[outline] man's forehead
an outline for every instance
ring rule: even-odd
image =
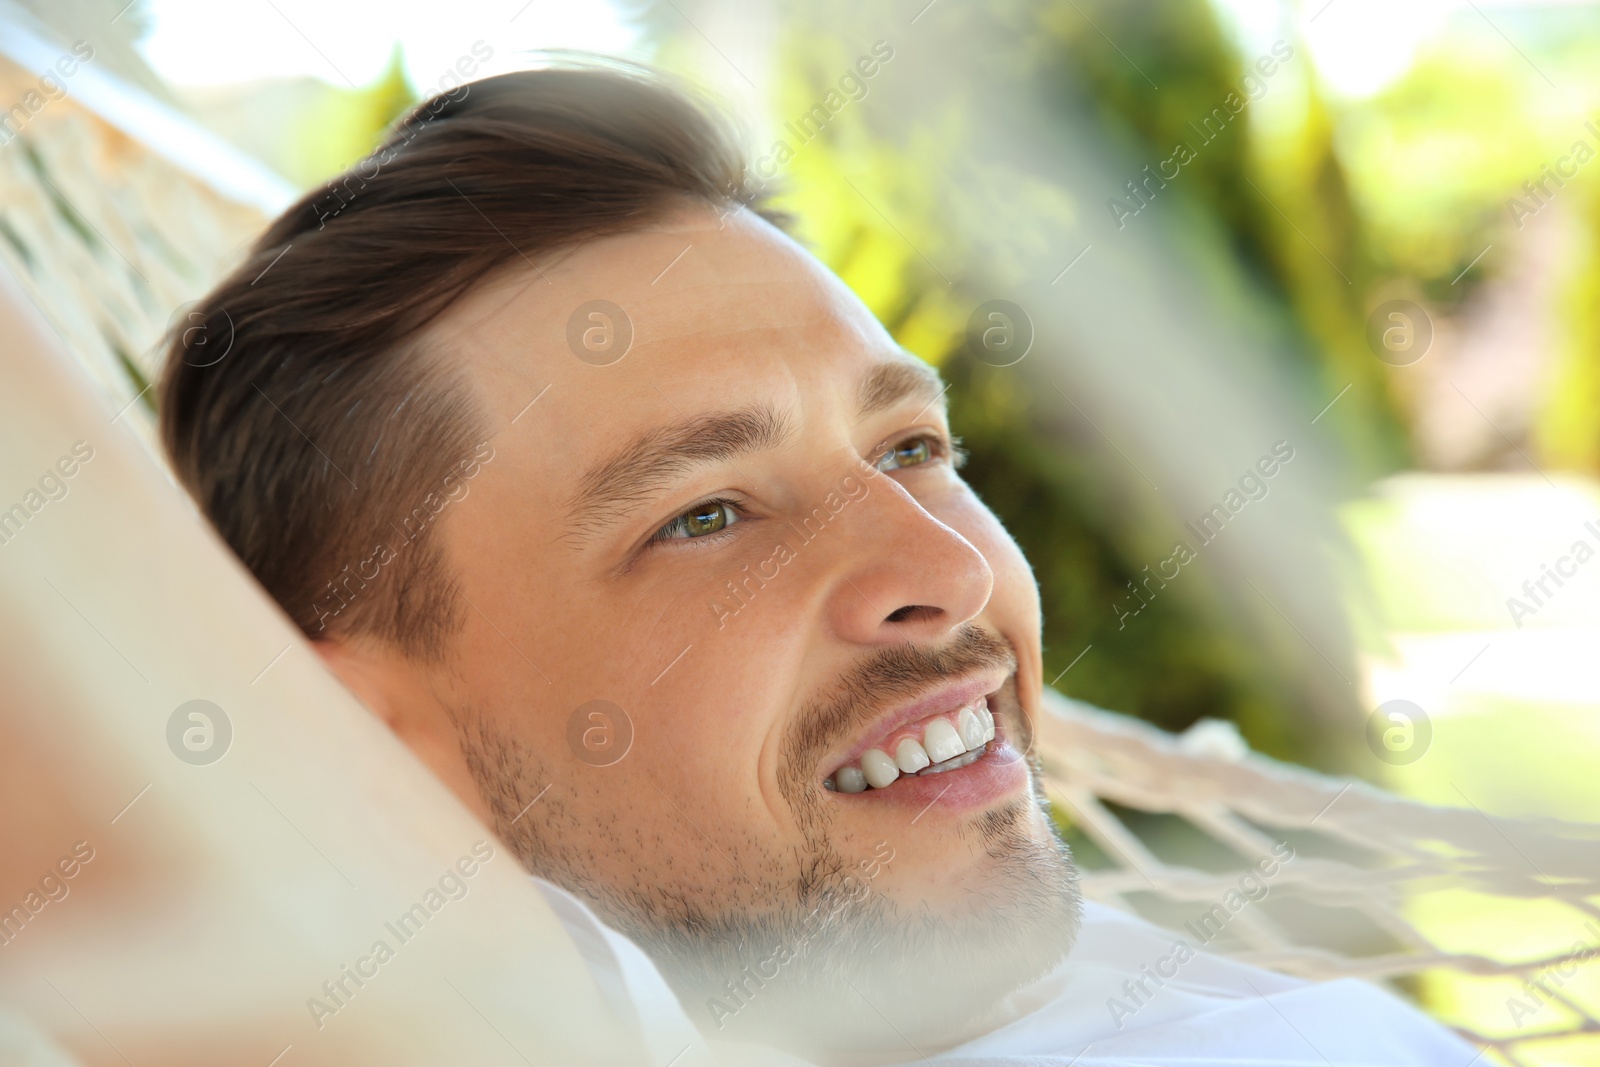
[[[445,358],[462,360],[490,408],[510,419],[548,385],[551,400],[584,408],[583,429],[619,428],[611,417],[631,409],[643,419],[664,399],[692,413],[740,398],[747,403],[796,403],[807,393],[845,391],[865,415],[909,395],[931,404],[944,390],[936,371],[899,348],[858,298],[819,262],[766,222],[743,211],[721,219],[707,208],[674,216],[643,231],[602,239],[544,265],[502,277],[469,296],[437,323],[430,340]],[[627,346],[611,360],[596,360],[581,347],[591,336]]]
[[[516,341],[521,359],[552,357],[551,371],[577,371],[564,357],[583,359],[568,343],[572,320],[598,304],[610,305],[612,319],[632,332],[632,344],[622,363],[654,346],[688,345],[765,330],[782,330],[798,337],[825,333],[856,334],[862,342],[888,341],[887,334],[842,282],[789,237],[747,210],[722,217],[708,207],[678,211],[641,229],[599,238],[548,258],[514,260],[507,272],[480,284],[449,309],[429,330],[430,340],[447,350],[464,341]]]

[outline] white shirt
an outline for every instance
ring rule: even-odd
[[[651,1067],[687,1067],[714,1062],[704,1040],[681,1008],[679,1001],[647,955],[631,940],[601,922],[583,901],[553,883],[537,877],[531,878],[573,941],[605,1001],[619,1021],[631,1027],[639,1037]]]
[[[1179,935],[1103,905],[1085,901],[1082,927],[1070,956],[1050,974],[1005,1000],[989,1033],[929,1058],[942,1067],[1367,1067],[1469,1067],[1479,1056],[1472,1045],[1398,998],[1373,985],[1352,979],[1312,983],[1202,952],[1174,952]],[[534,879],[572,936],[602,991],[642,1028],[653,1065],[711,1063],[711,1054],[649,958],[627,938],[603,925],[582,902],[547,882]],[[767,1049],[721,1043],[716,1048],[724,1062],[801,1065],[804,1061]],[[1129,993],[1124,983],[1142,979],[1144,989]],[[915,1056],[907,1064],[930,1062]]]
[[[1085,901],[1083,925],[1072,953],[1054,972],[1009,998],[1004,1007],[1005,1022],[981,1037],[930,1058],[943,1067],[1178,1067],[1263,1065],[1319,1067],[1467,1067],[1479,1057],[1478,1050],[1456,1034],[1379,987],[1354,979],[1312,983],[1198,951],[1180,965],[1174,948],[1180,936],[1103,905]],[[1130,994],[1123,983],[1143,978],[1144,986]]]

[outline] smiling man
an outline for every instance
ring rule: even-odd
[[[534,870],[581,891],[659,959],[716,1028],[772,1021],[776,1009],[800,1023],[861,1004],[851,985],[937,1042],[971,1010],[1055,963],[1069,943],[1076,913],[1071,869],[1029,787],[1023,706],[1038,701],[1038,603],[1026,565],[998,523],[958,478],[937,377],[901,351],[837,280],[756,213],[677,204],[646,229],[595,240],[535,271],[518,270],[464,298],[428,331],[439,352],[479,353],[467,378],[481,406],[501,418],[495,453],[446,529],[446,553],[466,612],[450,666],[417,670],[387,657],[381,677],[404,681],[370,698],[490,818]],[[635,333],[630,352],[604,367],[573,357],[564,340],[569,313],[600,295],[624,311]],[[927,965],[966,959],[966,983],[922,991],[897,976],[916,959]],[[631,722],[627,754],[572,745],[572,714],[598,745]],[[337,641],[329,654],[347,675],[365,671],[373,651]],[[781,995],[759,985],[787,967],[819,978]],[[892,1037],[870,1012],[852,1043]],[[813,1002],[796,1016],[794,992]]]
[[[1159,998],[1148,980],[1121,1016],[1105,993],[1171,951],[1173,938],[1094,909],[1082,931],[1075,876],[1025,753],[1041,697],[1039,598],[1028,566],[1002,525],[961,480],[938,374],[900,349],[849,289],[787,235],[714,120],[686,98],[640,71],[587,67],[503,76],[430,102],[351,175],[286,212],[175,342],[163,392],[163,437],[177,471],[213,523],[351,689],[541,877],[569,890],[648,951],[699,1028],[831,1063],[891,1063],[930,1055],[1069,1057],[1090,1041],[1159,1029],[1145,1056],[1248,1026],[1279,1027],[1265,997],[1304,992],[1298,982],[1201,957]],[[1384,996],[1348,992],[1329,1001],[1389,1022],[1389,1051],[1464,1047]]]

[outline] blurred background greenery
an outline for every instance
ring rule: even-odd
[[[1600,140],[1588,123],[1599,91],[1600,14],[1590,4],[1424,0],[1403,7],[1364,0],[996,0],[978,7],[940,0],[869,6],[829,0],[526,3],[209,5],[192,0],[138,0],[118,18],[131,47],[116,63],[301,188],[313,188],[365,154],[406,107],[453,80],[464,56],[474,76],[539,63],[541,48],[582,47],[649,61],[693,81],[739,120],[757,157],[783,145],[778,178],[807,243],[857,290],[905,346],[943,368],[971,479],[1033,560],[1045,603],[1046,677],[1068,694],[1181,731],[1203,717],[1232,720],[1255,747],[1280,757],[1427,793],[1426,762],[1396,768],[1373,757],[1365,741],[1366,718],[1387,698],[1415,699],[1435,719],[1515,722],[1501,689],[1539,669],[1573,714],[1557,716],[1592,756],[1594,686],[1584,660],[1546,651],[1590,626],[1598,583],[1582,573],[1552,606],[1518,628],[1504,601],[1581,534],[1600,457],[1600,265],[1592,251],[1600,213],[1589,168],[1551,183],[1543,169]],[[1431,340],[1421,361],[1394,367],[1373,354],[1368,320],[1381,302],[1414,301]],[[1033,350],[1013,366],[973,347],[966,327],[978,306],[997,297],[1021,307]],[[1193,525],[1280,439],[1297,456],[1205,546]],[[32,4],[57,23],[90,17],[98,3]],[[870,53],[880,58],[873,76],[840,83]],[[1180,541],[1196,553],[1171,580],[1173,551]],[[1456,521],[1423,536],[1421,527],[1453,508]],[[1504,803],[1549,806],[1512,789]]]

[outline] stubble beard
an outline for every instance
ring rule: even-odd
[[[652,957],[695,1025],[709,1037],[770,1044],[825,1063],[918,1059],[979,1032],[1000,999],[1052,969],[1068,953],[1077,933],[1081,908],[1076,868],[1050,817],[1037,760],[1029,759],[1030,791],[1002,805],[947,824],[950,856],[982,855],[964,882],[971,890],[948,902],[907,901],[886,887],[895,861],[881,851],[847,856],[820,795],[797,775],[785,790],[803,837],[799,846],[739,849],[724,841],[706,859],[729,870],[721,893],[658,882],[617,883],[594,869],[594,855],[606,850],[605,832],[559,801],[544,808],[539,823],[523,816],[550,777],[539,758],[521,739],[467,708],[454,717],[466,763],[492,815],[496,831],[529,870],[584,898],[606,922],[629,936]],[[953,674],[999,654],[997,640],[972,635],[964,652],[940,661],[916,652],[862,667],[843,694],[884,681],[891,666],[907,686],[917,673]]]
[[[876,856],[850,862],[827,840],[809,843],[802,875],[771,898],[778,903],[759,911],[724,912],[709,926],[623,920],[623,929],[655,959],[695,1023],[710,1037],[771,1044],[824,1063],[917,1060],[980,1032],[1002,998],[1052,969],[1071,950],[1082,907],[1069,850],[1049,822],[1042,797],[1035,792],[951,828],[955,856],[976,845],[984,856],[976,873],[984,888],[960,903],[938,907],[923,899],[909,904],[877,886],[871,870]]]

